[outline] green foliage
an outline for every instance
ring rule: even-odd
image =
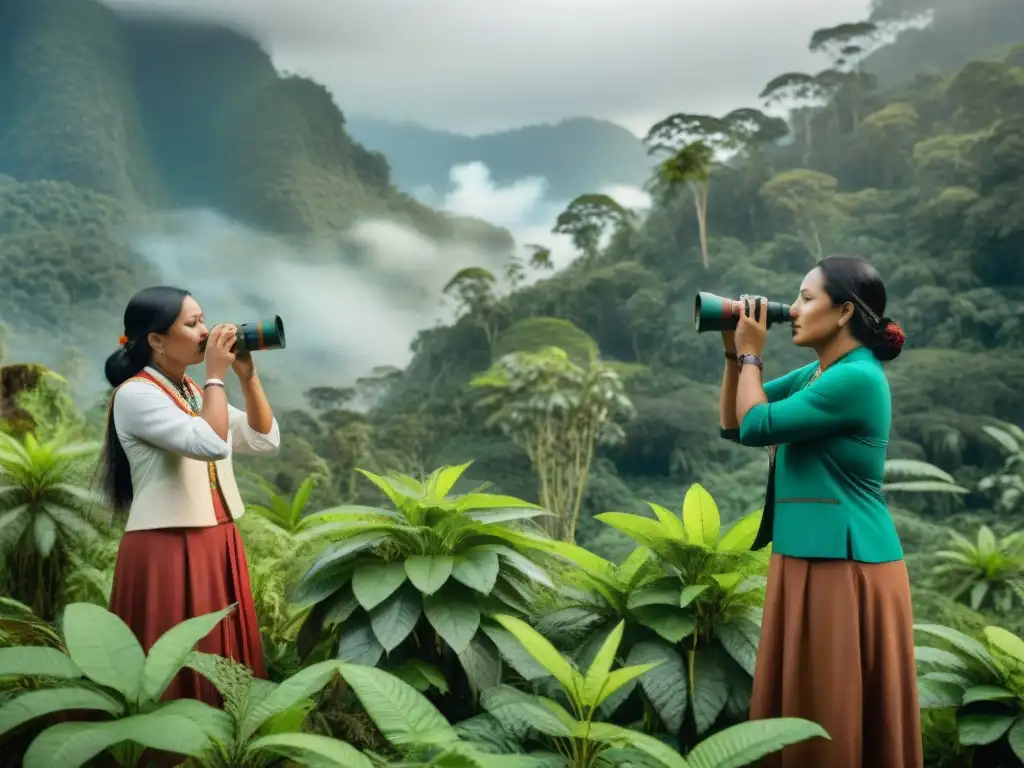
[[[1021,676],[1024,671],[1024,641],[1001,627],[991,626],[984,628],[984,643],[947,627],[935,625],[917,625],[915,629],[936,644],[916,648],[920,676],[918,682],[922,710],[956,708],[958,743],[972,752],[975,764],[998,765],[1007,760],[1024,760],[1024,690]]]
[[[440,668],[444,679],[452,680],[459,666],[473,694],[491,686],[501,677],[501,663],[496,644],[501,642],[501,630],[487,619],[494,611],[527,615],[537,586],[554,586],[546,570],[525,555],[545,547],[546,538],[524,523],[548,513],[536,505],[508,496],[475,492],[451,496],[451,490],[469,465],[441,467],[422,482],[394,472],[381,476],[360,470],[394,505],[394,509],[348,506],[328,510],[303,518],[300,537],[320,543],[319,553],[296,587],[294,601],[313,607],[300,635],[300,651],[304,656],[325,630],[337,634],[331,649],[344,662],[377,665],[386,654],[388,664],[394,667],[413,657],[422,662],[415,674],[429,674],[431,664]]]
[[[96,538],[96,528],[102,503],[96,494],[79,484],[82,459],[93,459],[98,451],[95,443],[69,444],[58,438],[42,443],[31,433],[21,440],[0,432],[0,500],[0,555],[3,559],[4,576],[11,594],[17,599],[31,603],[36,611],[45,618],[52,618],[56,609],[56,600],[67,565],[68,545],[73,541]]]

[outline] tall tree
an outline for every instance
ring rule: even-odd
[[[498,299],[496,288],[496,278],[492,272],[482,267],[472,266],[459,270],[448,282],[443,289],[444,295],[454,295],[459,312],[469,317],[471,322],[483,332],[492,355],[496,341],[503,309]]]
[[[827,226],[839,217],[835,194],[838,183],[834,177],[814,171],[803,169],[793,169],[776,175],[762,186],[761,194],[768,206],[775,211],[787,216],[813,259],[820,260],[824,255],[822,235]]]
[[[594,259],[597,255],[602,236],[609,227],[617,228],[628,222],[631,213],[608,194],[583,194],[574,199],[558,217],[552,231],[557,234],[564,234],[570,237],[575,248],[588,260]]]
[[[644,140],[650,154],[663,156],[656,173],[655,188],[663,199],[673,197],[681,187],[688,187],[693,197],[698,226],[703,267],[709,268],[709,258],[707,234],[707,214],[711,172],[716,161],[716,151],[728,148],[733,138],[728,125],[723,119],[707,115],[676,113],[652,126]]]
[[[813,121],[815,109],[825,104],[828,96],[827,90],[816,76],[800,72],[788,72],[777,76],[766,84],[759,95],[767,106],[787,106],[792,110],[793,116],[801,121],[801,131],[797,134],[803,146],[803,164],[809,166],[811,153],[814,144]]]
[[[575,364],[561,348],[548,347],[534,352],[517,352],[502,356],[489,370],[472,381],[470,386],[484,393],[480,405],[487,412],[486,425],[499,428],[526,452],[538,479],[540,504],[556,515],[551,520],[550,534],[566,541],[573,541],[583,497],[596,446],[600,443],[618,443],[625,437],[618,420],[633,416],[634,410],[620,378],[612,368],[598,361],[585,367]]]
[[[859,124],[866,91],[874,86],[874,79],[862,70],[862,62],[875,48],[882,29],[875,23],[867,21],[845,23],[817,30],[812,34],[809,46],[810,52],[827,54],[832,61],[831,75],[825,80],[832,83],[837,93],[841,92],[847,95],[846,101],[850,110],[854,127]]]

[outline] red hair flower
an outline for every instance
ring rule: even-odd
[[[902,328],[894,321],[888,320],[883,331],[883,336],[886,346],[895,350],[900,350],[904,345],[906,341],[906,335]]]
[[[129,338],[125,335],[121,335],[119,338],[119,344],[122,348],[123,347],[127,344]]]

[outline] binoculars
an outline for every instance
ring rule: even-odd
[[[237,326],[236,342],[232,350],[234,353],[281,349],[286,348],[286,339],[284,325],[280,316],[275,316],[255,322],[241,324]],[[205,352],[206,342],[205,338],[201,344],[201,349]]]
[[[701,292],[696,295],[694,311],[695,328],[698,333],[717,331],[731,331],[737,328],[739,317],[744,310],[743,300],[720,297],[711,293]],[[790,305],[769,301],[767,305],[767,326],[777,323],[791,322]],[[762,302],[761,311],[766,311]]]

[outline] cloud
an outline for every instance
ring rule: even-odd
[[[454,166],[450,171],[451,191],[442,197],[432,190],[421,190],[425,195],[424,201],[450,213],[481,218],[511,231],[522,255],[528,256],[526,246],[536,244],[550,249],[555,267],[562,268],[578,257],[569,237],[551,232],[557,218],[571,201],[550,199],[547,195],[548,185],[546,179],[539,177],[525,177],[505,184],[495,183],[485,163],[475,162]],[[651,198],[644,190],[627,185],[607,185],[597,191],[612,197],[624,206],[642,213],[651,207]]]
[[[163,11],[238,25],[263,40],[279,67],[308,75],[332,88],[345,112],[398,120],[413,120],[437,127],[468,132],[481,132],[581,115],[612,119],[641,135],[655,121],[676,110],[719,113],[741,106],[757,106],[757,95],[768,78],[785,71],[824,68],[826,60],[806,50],[813,30],[867,16],[869,0],[717,0],[526,0],[488,3],[477,0],[345,0],[105,0],[112,7]]]

